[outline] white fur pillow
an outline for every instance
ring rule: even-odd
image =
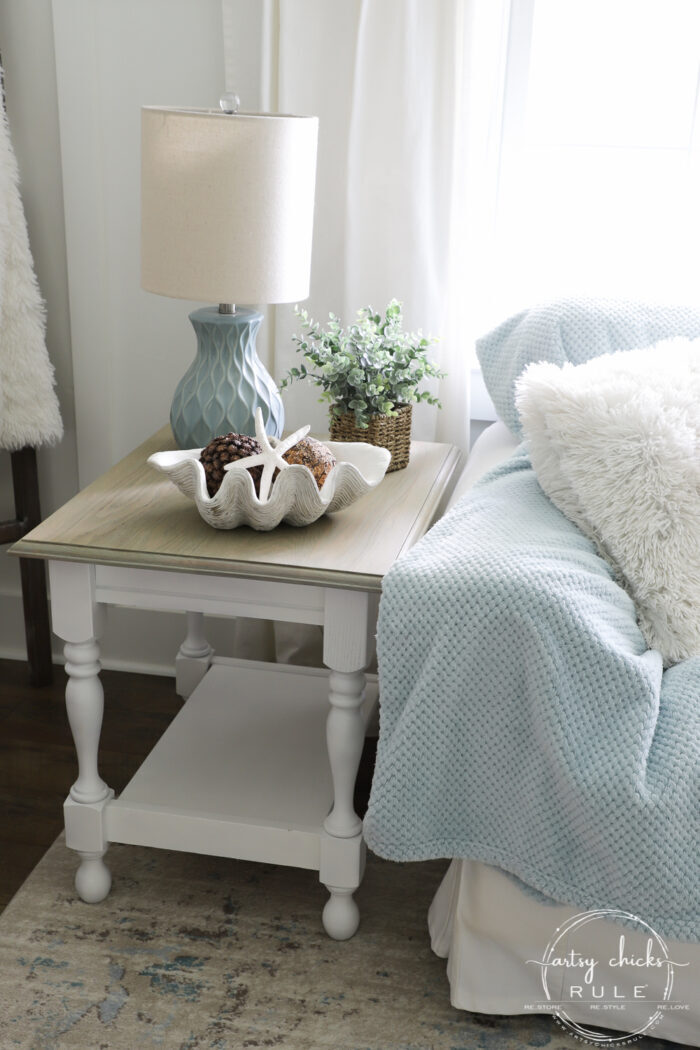
[[[580,365],[531,364],[518,380],[516,402],[538,480],[549,498],[596,543],[635,602],[642,631],[649,646],[660,651],[666,666],[689,656],[700,655],[700,339],[673,338],[647,348],[604,355]]]

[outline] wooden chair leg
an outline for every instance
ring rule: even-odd
[[[30,683],[36,686],[48,685],[52,682],[53,674],[50,627],[47,594],[45,565],[43,561],[35,559],[20,559],[20,568],[22,587],[25,627]]]
[[[49,684],[53,676],[50,629],[45,568],[44,562],[31,559],[20,559],[20,568],[29,672],[31,684],[38,686]],[[16,514],[25,531],[32,530],[41,520],[36,453],[35,448],[25,448],[11,453],[11,458]]]

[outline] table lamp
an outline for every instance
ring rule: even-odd
[[[142,157],[141,288],[167,296],[220,304],[195,310],[189,316],[197,337],[197,356],[175,390],[169,421],[179,448],[200,448],[217,436],[231,431],[254,436],[256,408],[261,408],[267,434],[281,437],[285,415],[278,389],[256,354],[255,341],[263,314],[234,305],[303,301],[309,293],[318,121],[316,117],[238,113],[225,95],[220,110],[183,109],[147,106],[142,108]]]

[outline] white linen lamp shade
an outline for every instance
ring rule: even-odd
[[[142,114],[142,288],[158,294],[215,303],[282,303],[305,299],[309,292],[318,118],[143,107]]]
[[[208,308],[189,315],[199,340],[197,358],[177,389],[170,420],[180,447],[200,447],[217,435],[229,431],[254,434],[255,407],[262,407],[268,433],[281,436],[284,415],[278,391],[255,353],[255,335],[263,316],[256,311],[242,310],[227,304],[296,302],[309,296],[318,118],[238,113],[148,106],[142,109],[141,285],[145,290],[163,295],[221,304],[219,310]]]

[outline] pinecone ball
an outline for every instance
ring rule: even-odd
[[[336,465],[336,460],[328,448],[321,442],[312,438],[303,438],[282,455],[284,460],[290,464],[299,464],[309,467],[320,491],[331,469]]]
[[[206,477],[208,494],[211,498],[217,493],[223,481],[226,465],[262,452],[262,447],[256,439],[245,435],[230,433],[213,439],[201,452],[200,461],[203,465]],[[256,494],[259,496],[259,489],[263,466],[255,466],[247,468],[253,479]]]

